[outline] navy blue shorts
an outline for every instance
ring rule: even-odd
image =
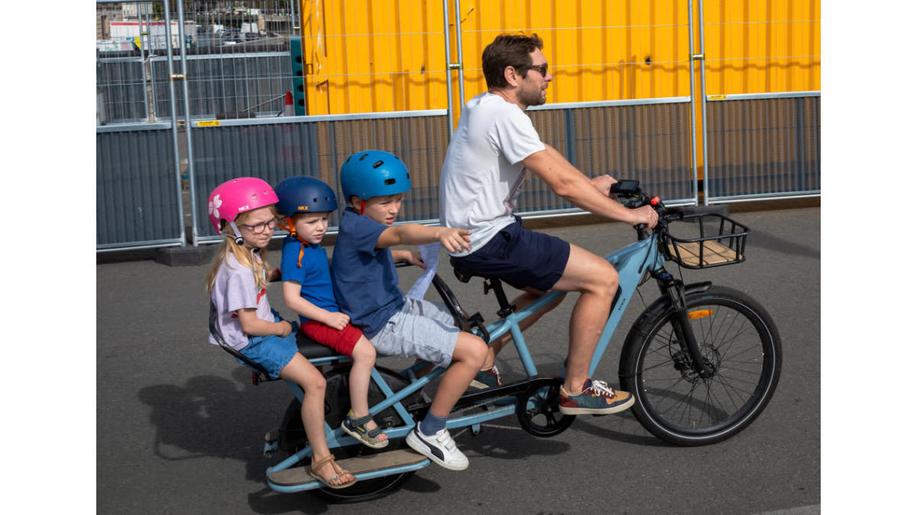
[[[469,255],[450,259],[452,266],[464,274],[499,279],[518,289],[532,288],[542,291],[549,291],[562,276],[570,254],[570,244],[562,239],[545,234],[524,229],[518,216],[516,221],[500,230],[487,244]]]

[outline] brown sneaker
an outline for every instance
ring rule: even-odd
[[[572,395],[561,386],[559,405],[560,412],[566,415],[578,415],[582,414],[605,415],[624,411],[633,405],[635,399],[630,393],[620,390],[615,390],[603,381],[590,379],[585,380],[581,393],[577,395]]]

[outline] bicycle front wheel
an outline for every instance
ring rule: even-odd
[[[655,436],[667,442],[684,446],[711,444],[730,438],[744,429],[764,410],[773,394],[779,379],[782,357],[780,340],[776,327],[766,310],[750,297],[738,291],[722,287],[713,287],[706,291],[686,294],[688,319],[706,365],[714,370],[712,376],[704,378],[695,371],[686,348],[679,342],[675,332],[676,314],[670,303],[662,302],[653,305],[642,315],[630,330],[623,349],[619,373],[622,387],[636,396],[632,412],[641,424]]]

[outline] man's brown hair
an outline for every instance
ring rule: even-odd
[[[507,66],[512,66],[519,74],[524,75],[531,68],[532,62],[529,54],[543,47],[543,42],[537,34],[528,35],[520,34],[503,34],[498,36],[484,49],[482,57],[483,71],[488,88],[503,88],[508,86],[504,76],[504,71]]]

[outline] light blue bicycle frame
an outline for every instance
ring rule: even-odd
[[[600,336],[589,367],[589,376],[593,374],[613,335],[622,316],[647,270],[655,270],[662,266],[664,259],[659,253],[656,233],[613,252],[605,257],[618,272],[620,293]],[[438,367],[422,378],[416,378],[415,372],[427,364],[419,363],[403,371],[402,375],[412,378],[411,383],[397,392],[393,391],[378,371],[374,367],[371,378],[385,396],[384,400],[370,408],[370,414],[375,415],[392,407],[402,420],[403,425],[386,429],[385,433],[391,440],[406,437],[416,423],[401,402],[444,373],[444,369]],[[550,292],[525,308],[487,326],[491,343],[509,331],[528,378],[536,378],[538,372],[519,325],[524,320],[561,296],[564,292]],[[479,425],[485,422],[514,414],[516,410],[515,398],[505,398],[492,401],[493,409],[477,414],[452,418],[447,421],[447,428],[452,429]],[[290,486],[274,484],[270,479],[272,473],[288,469],[311,454],[312,447],[308,446],[267,470],[268,483],[273,490],[287,493],[313,489],[323,486],[316,482]],[[356,474],[358,481],[419,470],[430,464],[429,459],[421,463]],[[340,427],[332,428],[326,423],[325,432],[330,449],[361,444],[345,433]],[[345,362],[350,359],[341,355],[310,360],[316,366]],[[295,383],[287,382],[293,394],[299,401],[303,402],[303,391]]]

